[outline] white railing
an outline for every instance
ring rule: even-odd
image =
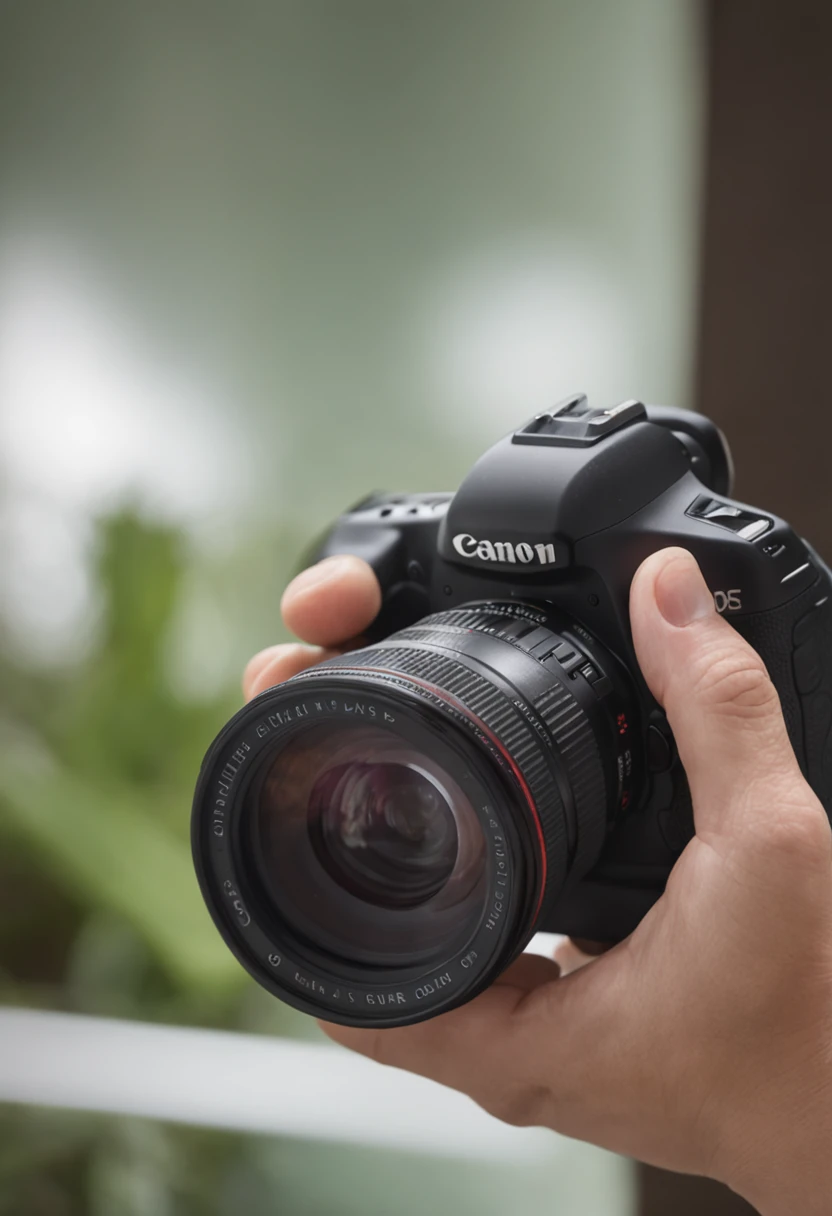
[[[564,1142],[547,1131],[510,1128],[489,1116],[465,1096],[399,1070],[383,1067],[340,1048],[264,1036],[10,1008],[0,1009],[0,1101],[143,1116],[162,1120],[331,1141],[351,1142],[459,1157],[519,1159],[556,1155]]]

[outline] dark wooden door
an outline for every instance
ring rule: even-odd
[[[729,437],[737,467],[736,496],[785,516],[828,560],[832,559],[832,69],[832,4],[825,0],[710,0],[705,13],[708,60],[708,114],[696,406],[717,421]],[[723,1187],[643,1167],[639,1172],[640,1216],[740,1216],[753,1210]]]

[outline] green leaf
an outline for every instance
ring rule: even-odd
[[[0,757],[5,772],[0,813],[18,835],[25,836],[62,880],[86,902],[118,912],[136,928],[178,985],[197,989],[230,990],[247,982],[245,974],[222,942],[203,903],[193,869],[188,845],[165,828],[135,797],[122,790],[104,790],[61,770],[35,771],[6,753]]]

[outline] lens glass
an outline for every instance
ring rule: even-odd
[[[359,961],[398,965],[442,952],[467,939],[476,927],[483,910],[486,884],[486,851],[482,829],[470,800],[447,769],[390,727],[338,722],[300,728],[270,761],[249,794],[254,855],[268,901],[313,945]]]
[[[409,908],[426,902],[442,890],[454,869],[458,848],[458,832],[446,790],[414,762],[410,764],[370,758],[350,761],[327,769],[314,784],[309,802],[308,826],[319,860],[338,884],[359,898],[386,908]]]

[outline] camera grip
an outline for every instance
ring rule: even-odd
[[[763,659],[779,695],[790,739],[803,772],[832,818],[832,583],[826,567],[821,567],[822,573],[810,587],[794,600],[776,609],[740,618],[731,622]]]

